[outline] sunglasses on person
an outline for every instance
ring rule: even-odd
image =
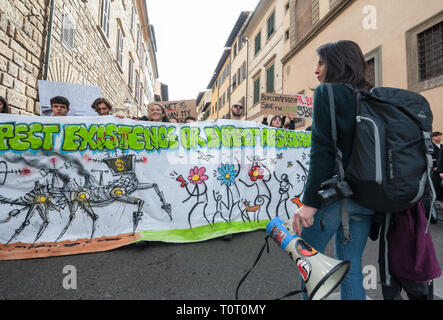
[[[233,105],[233,108],[242,109],[244,109],[244,107],[240,105]]]

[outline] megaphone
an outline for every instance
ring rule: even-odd
[[[284,223],[278,216],[267,223],[266,231],[269,236],[278,244],[283,251],[287,252],[295,263],[300,274],[305,284],[309,300],[321,300],[326,298],[340,283],[346,275],[350,267],[350,262],[337,260],[324,255],[317,251],[309,245],[299,236],[293,231],[292,224],[292,220],[288,220]]]

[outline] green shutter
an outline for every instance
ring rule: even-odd
[[[269,39],[271,37],[275,30],[275,10],[269,18],[268,17],[267,26],[267,38]]]
[[[257,54],[257,53],[261,48],[261,32],[259,32],[255,38],[255,54]]]
[[[254,81],[254,99],[253,103],[254,105],[259,102],[260,96],[260,78],[258,78],[258,79]]]
[[[271,67],[267,69],[267,74],[266,91],[268,93],[273,93],[274,91],[274,65],[271,66]]]

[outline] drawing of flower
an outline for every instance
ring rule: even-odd
[[[237,174],[237,170],[234,170],[235,168],[233,164],[229,165],[230,164],[221,164],[221,167],[217,168],[220,175],[220,176],[216,179],[221,181],[221,185],[226,184],[224,185],[230,186],[235,183],[235,175]]]
[[[264,171],[261,167],[256,165],[257,166],[253,166],[249,172],[249,174],[251,181],[257,181],[257,179],[263,179],[263,175]]]
[[[206,170],[204,167],[199,168],[196,166],[192,169],[190,169],[189,174],[188,180],[192,183],[195,184],[200,184],[204,182],[204,181],[208,179],[208,176],[204,174]]]

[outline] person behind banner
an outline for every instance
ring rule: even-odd
[[[168,117],[166,116],[166,112],[164,107],[161,104],[157,103],[153,103],[150,107],[149,111],[150,111],[149,121],[160,122],[168,122]]]
[[[231,106],[230,119],[233,120],[242,120],[241,118],[244,114],[244,107],[242,103],[240,102],[236,102],[238,103],[233,104],[232,108]]]
[[[103,116],[110,115],[113,108],[112,104],[107,99],[103,97],[99,97],[92,103],[91,108],[95,110],[99,116]],[[122,113],[118,112],[114,114],[115,116],[121,119],[125,118],[125,117]]]
[[[269,126],[279,128],[283,128],[291,130],[295,130],[295,124],[294,117],[292,116],[288,116],[289,122],[286,128],[286,116],[274,115],[271,119]],[[265,113],[262,122],[263,125],[268,125],[268,120],[269,114]]]
[[[8,104],[5,98],[1,96],[0,97],[0,113],[9,113],[9,109]]]
[[[340,285],[342,300],[366,300],[366,294],[363,284],[363,279],[361,261],[363,252],[366,245],[374,211],[361,206],[348,198],[345,199],[349,216],[349,227],[352,240],[346,242],[343,228],[341,210],[341,201],[322,207],[322,202],[319,194],[320,186],[336,174],[336,166],[334,146],[332,138],[329,99],[326,83],[332,83],[335,95],[338,147],[343,153],[342,161],[345,168],[348,164],[352,148],[356,122],[356,105],[352,90],[344,85],[349,84],[358,89],[367,89],[371,87],[365,79],[365,73],[366,63],[360,47],[353,41],[340,41],[324,44],[317,49],[318,61],[315,73],[320,84],[314,91],[314,100],[309,173],[307,179],[301,207],[294,213],[293,222],[293,229],[298,234],[310,245],[323,253],[331,238],[335,237],[335,255],[337,259],[351,261],[351,267],[348,273]]]
[[[168,117],[168,122],[173,123],[179,123],[178,119],[172,114]]]
[[[68,99],[62,96],[56,96],[50,99],[51,109],[53,116],[67,116],[69,112],[69,109],[70,103]]]
[[[196,119],[194,117],[190,116],[189,116],[185,118],[185,123],[189,123],[196,122]]]

